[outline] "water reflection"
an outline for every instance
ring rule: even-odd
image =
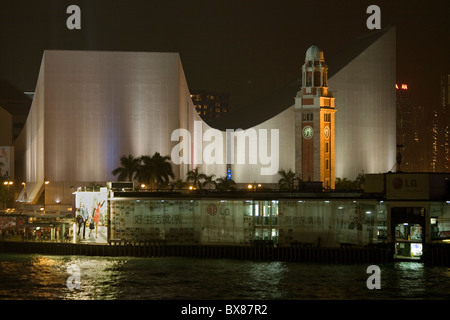
[[[97,258],[91,259],[87,259],[84,257],[67,258],[64,265],[65,270],[63,276],[66,282],[66,286],[65,290],[62,290],[62,299],[80,300],[103,299],[117,299],[120,295],[121,266],[128,261],[125,259],[101,259]],[[77,266],[79,269],[80,289],[73,288],[73,289],[67,286],[67,278],[75,274],[68,272],[68,268],[73,265]]]
[[[440,267],[427,267],[420,263],[412,262],[403,262],[381,265],[381,290],[369,290],[365,284],[368,278],[367,265],[336,265],[281,262],[265,262],[184,258],[120,258],[73,256],[53,256],[0,254],[0,299],[112,300],[116,299],[127,300],[163,300],[167,299],[218,300],[251,299],[255,300],[324,299],[330,300],[353,299],[449,299],[448,286],[450,279],[450,268]],[[68,287],[68,280],[73,274],[70,270],[70,266],[76,266],[79,273],[80,287],[76,289]]]

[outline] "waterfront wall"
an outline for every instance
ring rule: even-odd
[[[55,255],[76,255],[95,256],[159,258],[166,257],[188,257],[224,259],[260,260],[302,262],[341,263],[386,263],[395,261],[392,252],[389,247],[365,246],[366,247],[345,246],[329,248],[323,247],[315,247],[307,245],[277,246],[261,244],[255,244],[251,246],[229,245],[203,245],[199,244],[173,245],[161,243],[127,242],[120,242],[109,245],[101,244],[84,244],[4,241],[0,241],[0,253],[38,254]],[[425,247],[424,255],[420,261],[428,265],[441,265],[450,266],[450,245],[431,245]]]
[[[54,255],[72,255],[129,257],[186,257],[228,259],[284,261],[301,262],[346,263],[383,263],[392,261],[392,256],[387,248],[367,247],[357,247],[345,246],[337,248],[329,248],[298,245],[276,247],[272,245],[256,244],[249,246],[227,245],[174,245],[159,243],[134,243],[124,242],[111,245],[80,244],[64,243],[47,243],[2,241],[0,245],[0,252],[7,253],[41,254]]]

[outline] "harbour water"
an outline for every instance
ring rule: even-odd
[[[119,257],[66,256],[1,253],[0,258],[0,300],[7,300],[250,300],[254,301],[273,300],[408,300],[412,299],[429,300],[450,300],[450,268],[441,266],[427,266],[418,262],[395,262],[379,265],[381,289],[368,289],[367,281],[371,274],[367,272],[368,264],[331,264],[236,260],[228,259],[209,259],[176,257],[154,258]]]

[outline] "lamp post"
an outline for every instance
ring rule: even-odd
[[[251,190],[256,191],[257,189],[262,187],[262,184],[258,183],[259,184],[254,183],[252,184],[248,184],[247,188],[251,191]]]
[[[45,215],[46,212],[46,185],[50,184],[49,183],[49,181],[46,177],[44,180],[44,192],[43,205],[43,209]]]
[[[7,186],[7,195],[5,201],[5,207],[6,209],[8,202],[9,204],[10,196],[10,188],[13,184],[14,182],[9,178],[2,183],[6,186]]]
[[[23,200],[25,203],[28,202],[27,196],[26,183],[27,182],[22,182],[23,190]]]

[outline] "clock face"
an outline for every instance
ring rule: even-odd
[[[308,139],[312,138],[314,131],[312,127],[310,126],[305,126],[303,129],[303,137],[306,139]]]
[[[324,134],[325,138],[329,138],[330,134],[330,130],[328,126],[325,126],[324,129]]]

